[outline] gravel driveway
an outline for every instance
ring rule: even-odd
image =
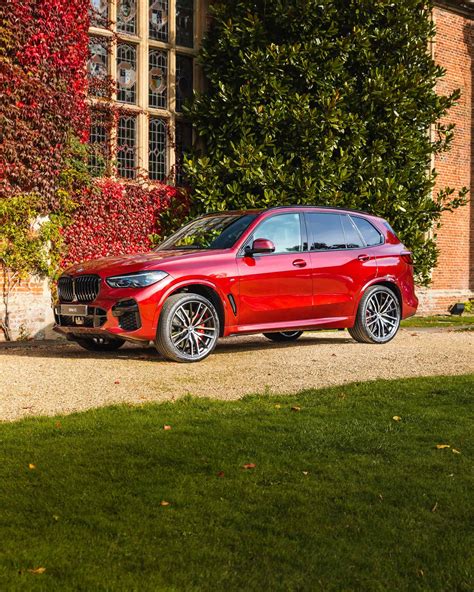
[[[409,377],[423,375],[464,374],[474,371],[474,333],[431,329],[405,329],[391,342],[385,346],[357,344],[344,332],[306,333],[298,342],[291,344],[275,344],[260,336],[222,339],[213,355],[198,364],[178,364],[162,361],[153,349],[129,345],[114,353],[92,354],[71,343],[56,342],[34,345],[0,346],[0,420],[13,420],[25,416],[67,413],[120,402],[135,403],[171,400],[187,394],[230,400],[251,393],[293,393],[303,389],[383,378]]]

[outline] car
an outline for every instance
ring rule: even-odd
[[[261,333],[274,342],[293,342],[304,332],[325,329],[346,329],[357,342],[383,345],[395,337],[401,320],[415,314],[418,304],[414,284],[412,255],[399,240],[388,222],[368,213],[344,209],[310,206],[281,206],[261,210],[229,211],[206,214],[191,221],[150,253],[115,256],[85,262],[68,268],[57,283],[58,302],[54,309],[56,330],[86,349],[93,351],[114,351],[127,341],[146,344],[153,342],[164,358],[177,362],[196,362],[204,359],[213,351],[220,337]]]

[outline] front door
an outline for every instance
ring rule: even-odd
[[[296,325],[312,318],[313,312],[313,304],[310,254],[304,250],[303,227],[300,213],[284,213],[271,216],[263,220],[254,231],[247,244],[258,238],[271,240],[275,246],[275,253],[246,256],[242,253],[237,259],[240,291],[238,311],[238,322],[240,331],[251,331],[253,326],[269,330],[276,328]]]

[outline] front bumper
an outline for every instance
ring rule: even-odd
[[[119,337],[131,341],[148,342],[154,338],[153,317],[150,313],[149,307],[145,304],[140,305],[134,298],[126,298],[115,301],[98,300],[86,306],[85,314],[64,313],[69,306],[69,302],[62,310],[61,303],[54,307],[55,325],[53,330],[64,335],[69,339],[74,339],[74,337],[101,336]],[[153,306],[153,312],[157,309]]]

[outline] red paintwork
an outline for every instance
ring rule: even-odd
[[[380,218],[363,214],[385,236],[385,243],[374,247],[355,249],[246,256],[238,252],[261,220],[279,213],[300,213],[306,211],[329,211],[324,208],[285,207],[261,212],[233,248],[222,250],[171,251],[113,257],[86,262],[69,268],[65,274],[72,276],[94,273],[102,278],[100,293],[92,305],[107,310],[107,322],[99,329],[55,327],[60,332],[78,334],[96,334],[105,332],[133,340],[152,341],[155,337],[162,306],[167,297],[187,286],[200,285],[213,289],[221,300],[224,316],[223,336],[293,329],[330,328],[345,328],[354,326],[358,303],[364,291],[373,284],[388,282],[398,289],[402,302],[402,318],[415,314],[418,303],[414,290],[413,269],[400,255],[407,252],[396,236],[387,229]],[[143,289],[112,289],[105,282],[106,277],[153,269],[166,271],[169,275],[162,281]],[[119,327],[117,318],[112,316],[111,309],[117,301],[134,298],[139,306],[142,326],[138,331],[127,332]],[[233,297],[238,311],[234,314],[228,296]]]

